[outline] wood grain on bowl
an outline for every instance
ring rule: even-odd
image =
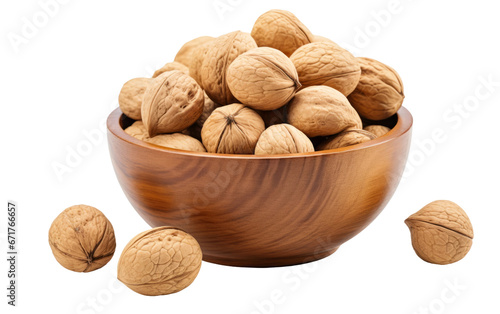
[[[261,267],[291,265],[317,260],[331,254],[342,244],[360,232],[380,213],[392,196],[401,178],[407,158],[411,136],[412,116],[405,108],[401,108],[396,117],[392,118],[394,128],[386,136],[358,145],[332,150],[290,155],[233,155],[191,152],[159,147],[136,139],[126,134],[122,129],[132,123],[118,108],[108,117],[108,140],[111,157],[118,180],[125,194],[141,217],[153,227],[165,225],[178,227],[193,235],[201,245],[204,260],[225,265]]]

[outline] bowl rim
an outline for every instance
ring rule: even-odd
[[[121,140],[127,142],[132,145],[147,149],[180,155],[201,157],[206,158],[246,159],[260,160],[273,159],[278,159],[299,158],[320,156],[329,155],[333,155],[366,149],[386,143],[396,139],[408,132],[411,128],[413,124],[413,118],[411,114],[403,105],[396,114],[398,119],[396,125],[386,134],[373,140],[363,143],[340,148],[304,153],[265,155],[237,154],[227,154],[204,152],[200,152],[188,151],[165,147],[150,143],[137,139],[126,133],[120,125],[120,120],[123,114],[119,106],[111,112],[107,119],[107,127],[108,131]]]

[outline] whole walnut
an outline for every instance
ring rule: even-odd
[[[286,56],[290,56],[298,48],[306,44],[313,42],[314,36],[308,29],[295,15],[288,11],[282,10],[271,10],[261,15],[254,24],[251,34],[259,47],[269,47],[277,49],[283,52]]]
[[[383,120],[393,115],[398,111],[402,104],[404,99],[404,90],[402,80],[396,71],[390,67],[378,61],[367,58],[357,58],[361,68],[361,76],[358,84],[355,90],[350,94],[348,98],[352,105],[362,117],[372,120]]]
[[[63,267],[76,272],[90,272],[100,268],[107,264],[112,257],[114,253],[116,245],[114,230],[111,224],[101,211],[93,207],[85,205],[75,205],[66,209],[56,217],[51,226],[49,232],[49,244],[56,259]]]
[[[363,128],[363,129],[371,133],[377,137],[377,138],[382,136],[388,133],[391,129],[385,126],[381,125],[370,125]]]
[[[301,86],[296,69],[290,59],[280,51],[276,49],[267,47],[262,47],[253,49],[242,54],[235,59],[229,67],[226,74],[226,79],[229,89],[236,98],[245,105],[254,109],[263,110],[273,110],[281,107],[288,103],[295,93]]]
[[[145,139],[146,142],[169,148],[172,148],[182,150],[202,152],[206,152],[206,151],[202,143],[196,139],[190,136],[184,134],[178,133],[171,134],[161,134],[154,137]]]
[[[201,133],[203,143],[208,152],[230,154],[253,154],[258,140],[261,134],[265,129],[264,121],[255,111],[240,104],[236,103],[229,105],[220,107],[214,110],[203,126]]]
[[[149,136],[145,126],[144,125],[142,121],[135,121],[135,122],[124,130],[125,132],[126,133],[140,140],[144,140],[148,138],[149,138]]]
[[[194,123],[200,116],[203,110],[204,102],[204,95],[203,91],[193,78],[181,72],[176,70],[166,72],[157,77],[145,92],[142,109],[142,117],[150,138],[161,133],[173,133],[182,131]]]
[[[277,124],[266,129],[261,135],[257,143],[255,150],[255,155],[270,154],[286,154],[301,153],[314,152],[314,147],[310,139],[301,131],[289,124]]]
[[[199,272],[202,262],[202,251],[196,239],[182,230],[171,227],[163,226],[143,232],[134,237],[125,247],[118,262],[118,279],[133,291],[143,295],[153,296],[170,294],[178,292],[189,286],[195,279]]]
[[[342,132],[330,139],[328,139],[321,143],[318,148],[320,150],[328,150],[333,149],[350,146],[363,143],[372,140],[376,138],[376,136],[369,132],[364,130],[353,129],[347,130]]]
[[[119,95],[119,105],[122,112],[127,116],[132,119],[137,120],[141,120],[141,108],[144,94],[147,88],[152,82],[153,80],[149,78],[134,78],[125,83],[122,88]]]
[[[240,55],[245,52],[257,47],[257,46],[250,34],[239,31],[236,31],[231,33],[221,36],[207,43],[206,54],[204,55],[200,73],[200,82],[202,87],[210,98],[217,103],[222,105],[226,105],[237,101],[230,91],[226,81],[226,72],[231,63]]]
[[[192,59],[193,53],[198,47],[214,39],[214,37],[208,36],[203,36],[196,38],[185,43],[180,49],[177,53],[174,59],[174,61],[178,62],[188,67],[189,67]]]
[[[350,94],[356,87],[360,79],[361,71],[359,63],[351,53],[335,44],[328,42],[315,42],[303,46],[297,49],[290,58],[297,70],[299,76],[299,80],[303,86],[325,85],[336,89],[346,96]]]
[[[359,116],[355,110],[344,95],[338,91],[328,86],[314,86],[305,88],[297,93],[288,105],[288,122],[303,132],[309,137],[326,136],[336,134],[349,129],[362,129],[362,122]]]
[[[169,71],[178,70],[184,73],[189,75],[189,68],[183,64],[178,62],[174,62],[176,61],[167,63],[161,68],[155,71],[154,75],[153,73],[153,78],[155,78],[164,73],[165,72]]]
[[[405,222],[410,229],[413,248],[418,256],[426,262],[443,265],[453,263],[462,259],[469,251],[472,245],[472,240],[474,236],[472,225],[465,211],[459,206],[451,201],[439,200],[428,204],[419,211],[409,217]]]

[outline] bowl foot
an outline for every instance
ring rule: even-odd
[[[203,261],[227,266],[248,267],[277,267],[298,265],[315,261],[322,259],[332,254],[337,251],[338,247],[335,249],[307,256],[296,256],[275,258],[245,259],[231,259],[217,256],[203,255]]]

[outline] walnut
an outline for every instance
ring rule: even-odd
[[[241,54],[249,50],[257,47],[256,43],[249,34],[240,31],[237,31],[221,36],[212,41],[208,42],[206,47],[207,51],[203,58],[203,62],[201,67],[200,76],[201,85],[209,97],[217,103],[222,105],[226,105],[237,101],[230,91],[226,81],[226,72],[230,64]]]
[[[135,122],[124,130],[125,132],[126,133],[140,140],[144,140],[148,138],[149,138],[149,136],[146,129],[142,121],[135,121]]]
[[[189,63],[189,73],[192,78],[201,86],[201,73],[203,62],[208,51],[210,46],[209,45],[212,40],[202,43],[201,44],[195,48],[193,48],[193,52],[191,54],[191,60]]]
[[[163,226],[143,232],[134,237],[125,247],[118,262],[118,279],[132,290],[140,294],[151,296],[164,295],[178,292],[189,286],[195,279],[201,267],[202,261],[202,252],[197,240],[187,233],[179,229]]]
[[[304,86],[325,85],[336,89],[346,96],[350,94],[357,86],[361,75],[361,70],[357,60],[351,53],[335,44],[327,42],[315,42],[303,46],[296,50],[290,58],[297,69],[300,83]]]
[[[116,244],[114,232],[112,225],[102,212],[93,207],[85,205],[75,205],[64,210],[53,222],[49,231],[49,244],[56,259],[63,267],[76,272],[90,272],[100,268],[107,264],[114,254]]]
[[[149,138],[144,139],[146,142],[169,148],[172,148],[182,150],[202,152],[206,152],[206,151],[202,143],[196,139],[190,136],[184,134],[178,133],[171,134],[164,134],[156,135],[155,137]]]
[[[350,94],[348,98],[352,105],[362,117],[372,120],[383,120],[393,115],[398,111],[402,104],[404,99],[404,91],[403,84],[400,77],[396,71],[390,67],[378,61],[367,58],[357,58],[361,68],[361,77],[355,90]]]
[[[365,130],[371,133],[377,137],[377,138],[382,136],[388,133],[391,129],[385,126],[379,125],[371,125],[364,127],[364,131]]]
[[[333,149],[350,146],[363,143],[372,140],[376,138],[376,136],[369,132],[364,130],[353,129],[347,130],[340,133],[332,138],[326,140],[319,145],[318,150],[328,150]]]
[[[258,140],[265,127],[263,120],[255,111],[240,104],[237,103],[220,107],[214,110],[203,126],[201,133],[203,143],[208,152],[230,154],[253,154]]]
[[[439,200],[428,204],[419,211],[404,221],[410,229],[413,248],[419,257],[430,263],[439,264],[449,264],[461,260],[469,251],[472,245],[472,240],[474,236],[472,225],[465,211],[459,206],[451,201]]]
[[[153,78],[155,78],[164,73],[165,72],[169,71],[178,70],[184,73],[189,75],[189,68],[183,64],[178,62],[177,62],[173,61],[175,62],[170,62],[165,64],[162,68],[159,69],[154,72]]]
[[[302,22],[292,13],[284,10],[271,10],[261,15],[254,24],[251,34],[259,47],[271,47],[282,51],[286,56],[290,56],[298,48],[313,41],[314,36]]]
[[[157,77],[145,92],[142,109],[142,117],[150,138],[161,133],[172,133],[182,131],[194,123],[200,116],[203,110],[204,100],[203,90],[199,86],[191,77],[179,71],[175,70],[166,72]]]
[[[310,139],[301,131],[289,124],[277,124],[266,129],[261,135],[257,143],[255,150],[255,155],[270,154],[286,154],[301,153],[314,152],[314,147]]]
[[[288,122],[292,125],[296,127],[310,137],[325,136],[336,134],[348,129],[362,129],[362,123],[360,117],[342,93],[328,86],[312,86],[299,91],[291,101],[288,106]]]
[[[253,49],[238,56],[229,67],[226,74],[226,80],[230,90],[235,97],[245,105],[254,109],[263,110],[273,110],[281,107],[288,103],[295,93],[301,87],[296,69],[290,59],[279,50],[267,47],[262,47]]]
[[[125,83],[122,88],[119,95],[119,105],[122,112],[127,116],[132,119],[137,120],[141,120],[141,108],[144,94],[147,88],[152,82],[153,80],[149,78],[134,78]]]
[[[201,36],[185,43],[180,49],[177,53],[174,59],[174,61],[178,62],[188,67],[189,67],[193,56],[194,51],[199,47],[204,44],[214,39],[214,37],[208,36]]]

